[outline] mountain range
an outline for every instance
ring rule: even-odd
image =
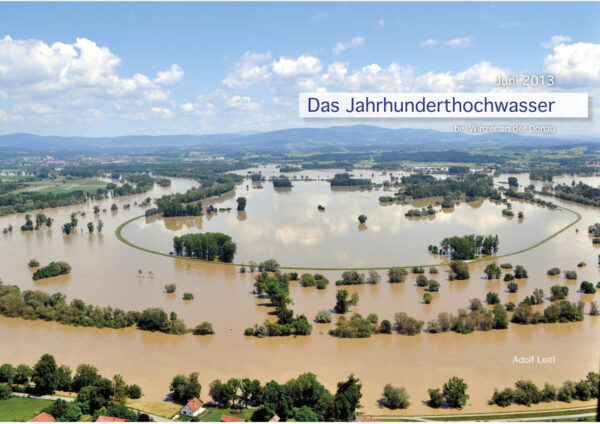
[[[15,151],[110,151],[135,151],[146,152],[169,149],[183,149],[211,153],[259,152],[308,151],[359,151],[379,149],[404,149],[486,147],[533,147],[587,144],[599,142],[600,137],[592,138],[588,137],[566,138],[550,136],[532,136],[509,133],[494,133],[478,135],[422,129],[401,128],[395,129],[364,125],[334,126],[326,128],[295,128],[255,133],[228,133],[197,135],[133,135],[113,137],[80,137],[42,136],[24,133],[0,135],[0,149]]]

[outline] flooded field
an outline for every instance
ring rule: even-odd
[[[377,402],[386,383],[407,387],[412,406],[396,414],[437,413],[424,404],[428,388],[440,385],[454,374],[468,382],[470,398],[464,412],[483,412],[501,409],[486,404],[495,387],[502,388],[524,378],[560,385],[565,379],[580,380],[588,371],[597,370],[600,353],[600,320],[587,314],[582,323],[511,326],[507,329],[467,334],[375,335],[368,339],[341,340],[327,335],[330,324],[316,324],[312,336],[262,339],[243,337],[243,329],[266,319],[270,308],[252,294],[253,274],[240,274],[237,267],[160,256],[129,247],[117,239],[114,231],[121,223],[144,213],[134,202],[172,192],[185,191],[197,182],[174,178],[171,188],[155,187],[151,193],[114,199],[120,209],[110,212],[113,199],[42,211],[56,220],[53,228],[23,233],[18,230],[24,221],[22,214],[0,218],[0,228],[13,224],[13,234],[0,234],[0,277],[5,284],[15,284],[24,289],[59,291],[90,303],[138,311],[154,305],[176,313],[191,327],[207,319],[214,324],[215,336],[170,336],[131,329],[121,330],[78,328],[47,322],[0,318],[0,362],[32,363],[46,351],[73,368],[81,362],[95,363],[103,374],[121,373],[127,381],[141,384],[147,400],[165,400],[171,378],[178,373],[199,372],[204,401],[208,399],[208,385],[214,378],[245,377],[282,381],[310,370],[330,389],[352,372],[363,381],[363,411],[370,413],[393,413],[381,408]],[[141,218],[124,227],[123,236],[150,249],[169,252],[173,235],[197,231],[221,231],[230,234],[239,247],[236,262],[276,258],[282,265],[324,267],[370,267],[437,262],[425,248],[450,235],[499,233],[501,254],[515,251],[540,241],[576,219],[572,213],[513,201],[513,210],[526,213],[523,223],[500,216],[502,207],[487,201],[472,204],[462,203],[450,213],[440,211],[434,219],[408,220],[403,214],[415,205],[380,205],[377,199],[386,192],[333,190],[322,179],[330,177],[330,171],[303,171],[314,182],[296,182],[290,192],[275,191],[269,181],[260,189],[244,183],[232,193],[215,200],[215,207],[232,207],[232,212],[221,212],[210,218]],[[450,282],[443,267],[435,278],[442,284],[431,305],[422,304],[423,289],[416,287],[414,274],[403,284],[387,284],[384,274],[380,284],[346,288],[361,295],[355,311],[364,314],[375,312],[382,319],[393,319],[394,313],[402,311],[427,322],[442,311],[454,312],[474,297],[483,298],[488,291],[499,291],[501,302],[518,301],[539,287],[548,295],[551,284],[564,284],[570,287],[569,300],[588,302],[599,296],[578,293],[580,281],[599,281],[598,253],[587,233],[587,226],[600,221],[599,209],[551,199],[555,203],[580,213],[583,220],[535,249],[497,261],[525,265],[530,278],[520,281],[519,293],[509,294],[501,281],[484,279],[485,262],[471,265],[471,280]],[[317,311],[334,307],[336,287],[332,284],[324,291],[291,284],[294,313],[305,313],[310,320]],[[45,264],[53,260],[67,260],[73,269],[70,275],[33,282],[27,261],[33,257]],[[76,209],[87,212],[75,234],[62,236],[60,227]],[[556,356],[556,364],[513,365],[514,355]],[[562,276],[548,277],[545,271],[552,267],[577,270],[579,280],[567,282]],[[85,225],[100,218],[106,223],[102,233],[88,234]],[[235,212],[235,197],[249,198],[245,215]],[[367,229],[360,229],[356,219],[361,212],[368,216]],[[177,283],[177,293],[165,294],[163,288],[167,283]],[[339,278],[340,271],[323,271],[332,282]],[[194,301],[182,301],[183,291],[194,293]],[[93,207],[96,203],[107,210],[94,217]],[[529,184],[527,175],[518,175],[520,184]],[[318,203],[327,207],[324,214],[316,210]],[[499,176],[496,181],[506,181],[507,176]],[[588,266],[577,269],[582,260]],[[538,407],[564,406],[543,404]]]
[[[574,221],[578,217],[569,211],[548,209],[534,204],[513,202],[515,212],[524,211],[525,220],[503,217],[501,211],[507,206],[487,200],[460,204],[451,209],[434,208],[439,212],[434,216],[417,218],[405,218],[407,210],[425,207],[432,203],[432,199],[423,199],[407,205],[379,203],[378,198],[383,195],[393,195],[393,191],[373,190],[332,189],[326,181],[296,181],[292,189],[275,189],[269,181],[259,188],[248,183],[237,190],[237,195],[248,198],[245,212],[237,212],[235,198],[216,203],[217,207],[232,208],[230,212],[220,212],[209,216],[164,218],[158,216],[140,219],[125,226],[121,234],[135,245],[165,253],[172,251],[173,236],[196,232],[221,232],[231,235],[238,246],[235,262],[240,263],[275,258],[282,266],[316,268],[389,267],[440,263],[442,258],[428,254],[427,245],[438,244],[445,237],[468,234],[499,234],[501,238],[499,256],[537,243]],[[365,225],[359,224],[357,218],[361,213],[369,217]],[[317,210],[318,204],[325,207],[324,213]]]

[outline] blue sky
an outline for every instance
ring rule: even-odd
[[[305,3],[0,3],[0,133],[23,132],[65,135],[103,135],[197,133],[257,131],[290,127],[354,123],[358,121],[303,121],[297,117],[297,93],[303,91],[492,91],[497,75],[551,72],[557,76],[557,90],[589,91],[593,97],[592,114],[589,120],[558,122],[557,128],[562,134],[600,133],[595,96],[600,83],[600,3]],[[449,130],[455,121],[395,121],[377,121],[377,125],[424,127]]]

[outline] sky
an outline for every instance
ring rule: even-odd
[[[496,77],[527,73],[553,73],[557,85],[543,90],[590,92],[591,110],[589,119],[554,121],[559,134],[600,135],[600,24],[600,3],[445,3],[328,3],[320,2],[298,3],[141,3],[0,3],[0,134],[24,132],[46,135],[85,136],[113,136],[131,134],[193,134],[265,131],[293,127],[340,125],[366,123],[391,127],[409,127],[451,130],[455,120],[303,120],[298,117],[298,92],[324,91],[457,92],[506,90],[496,87]]]

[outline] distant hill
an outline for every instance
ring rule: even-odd
[[[363,125],[337,126],[325,128],[295,128],[257,133],[190,135],[163,135],[159,136],[137,135],[114,137],[77,137],[43,136],[23,133],[4,135],[0,136],[0,149],[39,151],[75,150],[82,151],[115,150],[149,150],[168,148],[182,148],[215,153],[286,151],[332,151],[349,150],[356,151],[378,149],[395,149],[467,147],[497,147],[516,146],[529,147],[584,144],[597,143],[600,139],[580,138],[537,137],[503,133],[495,133],[483,135],[472,135],[423,129],[393,129]]]

